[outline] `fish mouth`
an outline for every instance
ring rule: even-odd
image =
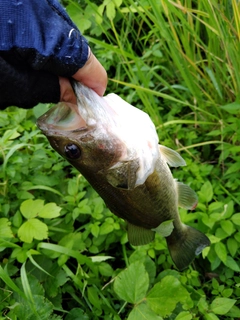
[[[42,132],[49,135],[53,132],[60,131],[77,131],[87,129],[87,123],[80,114],[77,105],[67,102],[60,102],[40,117],[37,121],[37,125]]]

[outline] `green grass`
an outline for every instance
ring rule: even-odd
[[[131,247],[127,240],[125,223],[106,208],[102,200],[79,173],[53,151],[44,137],[35,127],[36,118],[50,107],[41,105],[27,111],[11,107],[0,113],[0,300],[1,319],[55,319],[74,320],[78,319],[181,320],[230,320],[240,318],[240,279],[239,275],[240,219],[240,76],[239,42],[240,36],[240,7],[238,1],[164,1],[144,0],[82,1],[64,0],[64,4],[72,18],[87,37],[94,53],[108,71],[109,79],[108,92],[115,92],[132,104],[147,112],[155,123],[161,144],[179,151],[187,163],[186,167],[173,170],[174,177],[190,185],[198,193],[199,203],[195,211],[189,212],[180,208],[181,220],[209,235],[212,244],[185,272],[178,272],[173,265],[164,239],[157,237],[151,244],[137,248]],[[31,229],[32,223],[42,227],[41,231]],[[46,214],[44,210],[45,205],[55,209]],[[29,240],[29,227],[33,238]]]

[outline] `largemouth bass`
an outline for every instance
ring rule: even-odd
[[[147,244],[154,239],[156,232],[164,235],[164,223],[167,223],[166,241],[173,261],[179,270],[186,269],[196,256],[200,254],[203,248],[210,245],[209,239],[202,233],[195,229],[182,223],[178,211],[178,205],[191,210],[197,206],[197,197],[194,191],[188,186],[173,179],[169,166],[178,166],[185,165],[185,162],[177,152],[158,144],[158,137],[154,125],[146,113],[130,105],[115,94],[111,94],[105,97],[99,97],[95,92],[79,83],[74,83],[74,88],[78,101],[77,106],[69,103],[59,103],[38,119],[37,124],[41,131],[45,134],[53,148],[79,170],[103,199],[108,207],[113,213],[127,222],[129,242],[134,246]],[[169,223],[173,226],[169,228]]]

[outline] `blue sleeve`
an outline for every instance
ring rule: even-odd
[[[7,108],[9,106],[17,106],[23,108],[32,108],[40,102],[45,103],[55,103],[59,102],[60,93],[59,78],[55,75],[51,73],[47,73],[46,71],[36,71],[29,68],[24,68],[13,66],[0,56],[0,110]]]
[[[0,54],[9,52],[11,57],[15,57],[29,66],[34,70],[44,70],[60,76],[70,77],[80,68],[84,65],[88,57],[88,45],[86,40],[71,20],[64,9],[57,0],[0,0]]]

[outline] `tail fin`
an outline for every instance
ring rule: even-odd
[[[210,245],[210,242],[207,236],[195,229],[186,225],[183,225],[183,229],[177,233],[173,231],[171,235],[166,238],[169,250],[173,261],[177,268],[181,271],[185,269],[189,266],[196,256],[200,254],[204,248]]]

